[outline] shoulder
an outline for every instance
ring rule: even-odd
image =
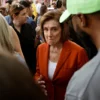
[[[12,20],[10,15],[6,16],[5,17],[5,18],[9,25],[10,23],[11,25]]]
[[[12,18],[10,17],[12,16],[8,15],[4,17],[7,19]]]
[[[37,54],[40,54],[41,56],[45,54],[44,53],[48,52],[49,49],[49,45],[47,43],[43,43],[39,45],[37,49]]]
[[[22,28],[28,29],[26,28],[32,28],[32,26],[28,23],[26,23],[22,25]]]
[[[66,93],[66,98],[68,99],[69,96],[70,98],[73,97],[82,98],[86,90],[90,84],[91,82],[91,80],[95,74],[93,73],[96,73],[97,68],[99,68],[100,66],[100,60],[96,60],[100,57],[100,53],[96,56],[86,64],[79,70],[75,72],[75,73],[71,79],[68,85]]]
[[[39,45],[38,48],[39,49],[44,49],[49,46],[47,43],[43,43]]]
[[[65,42],[64,45],[64,46],[69,47],[70,50],[73,51],[77,52],[81,51],[85,51],[85,49],[79,45],[74,42],[73,42],[69,40]]]
[[[30,17],[28,17],[27,20],[27,22],[34,22],[34,20]]]
[[[35,28],[36,26],[36,22],[30,17],[28,17],[27,22],[28,24],[33,25],[31,26]]]

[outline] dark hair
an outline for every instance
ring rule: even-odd
[[[88,14],[90,15],[99,15],[100,17],[100,10],[93,13]]]
[[[4,16],[5,16],[6,10],[6,8],[1,6],[0,9],[0,13]]]
[[[45,5],[41,5],[40,11],[40,15],[44,15],[42,14],[46,13],[47,9],[47,6]]]
[[[30,7],[31,6],[31,2],[27,0],[21,0],[19,3],[25,7]]]
[[[25,8],[24,6],[18,3],[11,5],[10,10],[10,15],[12,18],[13,13],[14,14],[17,16],[20,12],[21,11]]]
[[[44,14],[41,18],[41,19],[40,23],[41,21],[40,26],[41,26],[40,31],[45,41],[45,39],[43,31],[43,27],[44,23],[48,21],[54,19],[52,20],[56,20],[60,25],[61,29],[62,29],[61,38],[61,42],[64,43],[68,38],[68,33],[65,32],[65,23],[59,23],[59,20],[60,17],[62,13],[60,10],[51,10],[53,11],[49,11]]]
[[[13,1],[14,0],[8,0],[5,2],[11,4]]]
[[[66,4],[67,6],[66,1],[66,0],[62,0],[62,4],[66,9]]]
[[[28,68],[21,63],[14,57],[13,56],[6,53],[7,52],[1,52],[0,50],[0,100],[21,100],[19,99],[26,100],[46,100],[46,99],[43,93],[38,85],[34,82],[33,78],[28,69]]]
[[[61,8],[62,6],[62,1],[61,0],[57,0],[56,4],[56,8]]]

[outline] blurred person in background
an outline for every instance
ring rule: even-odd
[[[60,9],[59,10],[61,9],[62,11],[62,1],[61,0],[57,0],[56,3],[56,9]]]
[[[40,14],[37,19],[37,25],[36,30],[37,34],[36,35],[39,39],[40,43],[43,43],[44,41],[44,40],[41,34],[40,33],[40,22],[41,18],[47,11],[47,7],[44,3],[44,5],[42,5],[40,10]]]
[[[41,4],[39,0],[34,1],[36,2],[36,9],[38,16],[37,14],[37,18],[40,14],[40,12]]]
[[[33,11],[34,21],[36,21],[38,13],[37,12],[35,3],[33,1],[32,6]]]
[[[42,6],[41,4],[40,13],[40,14],[37,19],[37,26],[40,25],[40,20],[43,15],[47,12],[47,7],[44,3]]]
[[[5,16],[5,18],[9,25],[10,24],[12,23],[12,19],[10,15],[10,12],[9,12],[7,16]],[[19,2],[15,0],[12,0],[12,2],[10,2],[9,11],[10,11],[10,8],[12,4],[15,4]]]
[[[9,26],[3,16],[0,14],[0,48],[2,48],[6,51],[12,54],[12,55],[17,57],[21,62],[25,63],[24,57],[22,52],[20,46],[19,40],[17,38],[15,33],[14,32],[13,28]]]
[[[9,14],[10,6],[14,0],[6,0],[4,7],[6,8],[7,14]]]
[[[36,34],[35,30],[36,26],[36,23],[32,17],[33,13],[32,4],[30,1],[24,0],[20,0],[20,2],[19,3],[25,7],[27,11],[29,17],[27,19],[27,23],[31,24],[34,30],[34,34]]]
[[[22,50],[23,53],[27,64],[28,64],[30,70],[33,74],[35,73],[36,55],[36,48],[34,48],[35,38],[34,30],[30,24],[26,23],[27,21],[27,17],[28,17],[26,8],[22,5],[18,3],[11,5],[10,14],[10,15],[12,19],[12,23],[10,24],[14,29],[15,30],[20,41],[21,46]]]
[[[41,87],[46,95],[47,95],[48,99],[49,100],[64,100],[65,90],[66,92],[66,87],[71,77],[74,73],[77,70],[83,66],[88,60],[88,58],[85,50],[81,47],[75,43],[69,40],[68,39],[68,28],[66,29],[67,26],[66,25],[68,24],[64,23],[60,24],[59,21],[59,19],[62,13],[58,10],[53,10],[55,11],[49,11],[44,14],[41,18],[41,25],[40,23],[41,30],[41,34],[42,34],[45,41],[45,43],[40,44],[37,49],[37,58],[36,73],[34,77],[36,81]]]
[[[6,8],[1,6],[0,7],[0,13],[4,16],[8,15],[7,14]]]

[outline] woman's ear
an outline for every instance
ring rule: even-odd
[[[82,27],[86,27],[87,25],[87,19],[85,15],[81,14],[78,15],[78,16],[80,20],[80,23],[82,24],[80,24]]]
[[[17,17],[14,13],[12,16],[13,20],[14,19]]]

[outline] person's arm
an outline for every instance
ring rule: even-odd
[[[33,77],[37,84],[39,84],[45,95],[47,96],[47,94],[46,85],[43,77],[40,73],[39,64],[38,65],[39,52],[39,46],[37,49],[37,53],[36,57],[37,55],[37,60],[36,71],[35,75]]]
[[[19,53],[22,58],[24,58],[24,56],[21,49],[20,42],[16,33],[12,27],[10,25],[10,28],[12,32],[12,37],[14,41],[14,47],[15,51]]]

